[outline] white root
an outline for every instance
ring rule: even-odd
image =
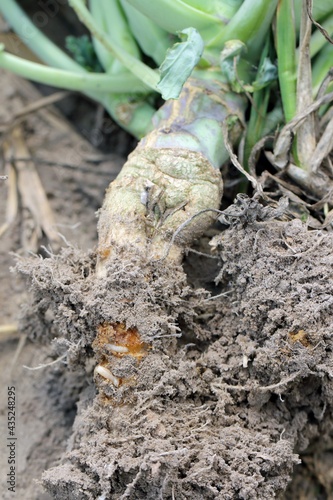
[[[119,345],[111,344],[107,344],[104,346],[113,352],[116,353],[128,353],[129,351],[129,349],[127,347]]]
[[[120,383],[120,379],[113,375],[110,370],[109,370],[101,365],[97,365],[94,371],[95,375],[98,374],[104,378],[111,381],[112,383],[115,387],[119,387]]]

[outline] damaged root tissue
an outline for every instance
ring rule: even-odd
[[[149,346],[141,340],[140,334],[136,328],[126,328],[125,323],[104,323],[98,327],[98,332],[95,341],[92,343],[100,362],[95,369],[95,375],[98,374],[103,378],[111,382],[117,388],[125,381],[120,378],[115,376],[109,368],[112,364],[112,357],[121,358],[125,356],[135,357],[138,362],[148,353]]]

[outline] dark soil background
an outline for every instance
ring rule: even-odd
[[[196,250],[212,254],[208,257],[189,252],[182,269],[137,261],[118,261],[109,270],[109,278],[103,285],[94,281],[96,230],[96,211],[101,205],[105,188],[119,170],[124,157],[136,143],[115,127],[94,104],[73,94],[60,104],[71,124],[51,106],[29,114],[20,126],[53,211],[57,230],[63,236],[51,244],[43,235],[30,258],[22,236],[35,223],[22,205],[14,221],[0,239],[1,325],[21,322],[18,334],[0,335],[1,378],[0,423],[3,451],[7,434],[7,386],[15,385],[17,393],[17,494],[7,492],[6,477],[8,467],[6,453],[0,452],[0,498],[33,500],[64,499],[256,499],[267,498],[316,500],[333,499],[332,358],[332,261],[333,238],[330,232],[310,231],[298,220],[277,220],[263,215],[258,202],[248,202],[244,217],[234,217],[229,227],[214,228],[195,245]],[[92,347],[97,325],[103,321],[122,321],[139,329],[150,348],[139,364],[123,358],[111,359],[113,373],[132,382],[117,389],[94,376],[93,370],[100,352]],[[11,124],[22,108],[42,97],[33,86],[1,71],[0,124]],[[6,219],[8,182],[0,181],[0,226]],[[56,361],[51,365],[32,372],[22,366],[34,367]],[[2,128],[3,146],[11,127]],[[28,336],[19,353],[17,347],[24,334]],[[20,273],[11,273],[9,269],[17,263]],[[156,277],[147,284],[146,275]],[[1,175],[7,170],[3,160]]]

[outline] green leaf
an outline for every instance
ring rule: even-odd
[[[90,72],[99,73],[103,71],[103,70],[98,60],[92,43],[88,36],[84,35],[80,37],[76,37],[70,35],[66,37],[66,46],[67,50],[71,53],[75,61],[83,67]]]
[[[259,90],[265,87],[273,81],[278,78],[278,71],[276,65],[273,64],[267,56],[263,61],[262,65],[260,66],[258,74],[256,80],[252,84],[253,91]]]
[[[272,63],[268,57],[264,58],[259,68],[256,79],[251,82],[252,71],[250,71],[247,61],[242,56],[247,54],[247,48],[245,44],[239,40],[231,40],[226,42],[224,48],[221,53],[220,60],[220,65],[222,73],[230,85],[231,89],[235,92],[240,93],[245,91],[251,93],[259,90],[267,86],[273,81],[277,79],[277,67]]]
[[[157,87],[164,100],[178,98],[184,84],[201,58],[204,48],[204,43],[200,35],[196,29],[192,28],[188,28],[181,31],[178,35],[183,41],[177,43],[170,48],[167,52],[166,57],[159,69],[160,69],[161,77]]]
[[[239,72],[239,64],[241,55],[246,53],[247,49],[246,44],[239,40],[230,40],[225,43],[223,50],[220,55],[220,65],[222,73],[230,85],[231,89],[236,92],[239,93],[244,91],[244,83],[241,78]]]

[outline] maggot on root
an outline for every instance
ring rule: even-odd
[[[140,255],[145,263],[162,260],[179,265],[186,247],[209,227],[214,219],[213,211],[219,208],[222,194],[222,177],[217,167],[226,159],[221,125],[228,115],[241,115],[245,103],[239,98],[232,95],[219,83],[190,80],[185,86],[178,101],[168,101],[159,111],[154,130],[140,142],[123,167],[117,179],[110,184],[99,216],[98,233],[99,238],[96,274],[98,279],[106,279],[108,266],[116,258],[128,259],[132,255]],[[105,350],[101,353],[97,373],[118,387],[119,382],[109,370],[110,364],[106,360],[116,353],[117,346],[114,339],[106,339],[107,343],[113,342],[114,350],[108,357]],[[236,126],[233,133],[235,139],[239,131]],[[129,345],[123,344],[118,347],[127,349]],[[99,350],[101,346],[98,340]]]

